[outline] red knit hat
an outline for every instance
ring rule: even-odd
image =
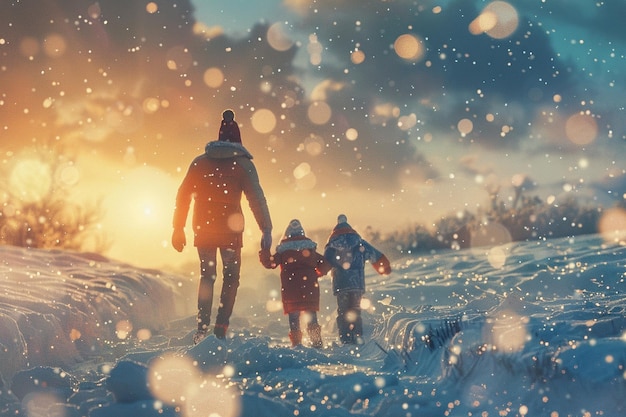
[[[222,114],[223,118],[220,127],[218,140],[236,143],[242,143],[241,138],[240,131],[239,127],[237,123],[234,119],[234,113],[231,109],[227,109]]]

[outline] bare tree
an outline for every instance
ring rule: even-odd
[[[40,183],[46,185],[38,188],[39,193],[33,198],[32,190],[24,189],[10,179],[15,177],[14,170],[20,167],[21,157],[16,156],[2,166],[3,175],[0,181],[0,244],[38,248],[59,248],[73,250],[89,250],[101,252],[109,245],[98,226],[103,214],[100,203],[81,203],[70,197],[73,185],[64,182],[60,173],[62,169],[73,163],[66,154],[60,150],[48,147],[33,149],[28,158],[36,162],[35,167],[43,167],[35,172],[27,172],[31,177],[41,175]]]

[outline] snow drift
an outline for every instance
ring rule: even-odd
[[[0,331],[2,384],[0,398],[0,415],[120,417],[129,416],[386,416],[497,415],[623,415],[626,411],[626,361],[625,310],[626,247],[605,243],[599,236],[516,244],[496,249],[505,256],[504,262],[489,263],[491,248],[447,252],[398,260],[390,277],[368,276],[368,291],[365,303],[366,342],[363,346],[336,345],[333,300],[328,279],[322,279],[322,307],[320,313],[326,348],[290,347],[287,340],[288,325],[277,305],[278,276],[249,261],[226,340],[209,337],[194,347],[190,341],[195,325],[189,299],[196,283],[175,275],[133,267],[93,255],[1,247]]]

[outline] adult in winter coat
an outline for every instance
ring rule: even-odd
[[[325,247],[324,256],[331,265],[332,288],[337,300],[337,325],[341,343],[362,344],[363,326],[361,312],[361,300],[365,290],[365,275],[364,266],[366,262],[370,262],[377,272],[382,275],[388,275],[391,271],[390,263],[386,256],[362,238],[347,222],[347,217],[343,214],[338,216],[337,224],[334,228]]]
[[[200,260],[201,270],[198,297],[198,329],[194,337],[194,344],[206,337],[210,323],[214,285],[217,275],[217,252],[219,248],[223,269],[223,283],[214,330],[214,334],[219,338],[225,337],[236,296],[240,278],[241,250],[243,243],[244,218],[241,206],[242,193],[246,196],[251,210],[262,233],[261,248],[267,248],[271,246],[272,223],[266,201],[251,154],[240,144],[226,141],[215,141],[207,144],[204,153],[193,160],[178,190],[173,220],[172,246],[178,251],[182,251],[186,244],[186,239],[184,230],[191,201],[194,200],[193,219],[194,244],[197,248]]]
[[[290,221],[283,238],[277,247],[275,255],[271,255],[269,249],[261,250],[259,254],[261,262],[267,269],[273,269],[280,265],[281,293],[284,313],[288,315],[290,328],[289,337],[293,346],[301,345],[302,339],[302,332],[300,328],[300,313],[305,313],[308,319],[307,330],[312,346],[319,348],[323,346],[321,335],[321,327],[318,323],[317,318],[320,302],[320,292],[317,278],[329,273],[330,266],[323,256],[316,251],[317,244],[306,236],[299,220],[295,219]]]

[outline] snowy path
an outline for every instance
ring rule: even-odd
[[[232,333],[223,341],[212,336],[192,347],[193,315],[181,310],[195,295],[194,282],[154,271],[141,270],[100,258],[64,253],[1,248],[4,262],[0,265],[3,291],[0,296],[3,389],[0,395],[0,416],[18,415],[63,417],[186,416],[372,416],[383,417],[461,415],[621,415],[625,414],[626,328],[626,248],[604,244],[597,235],[570,240],[516,244],[505,250],[507,259],[503,268],[492,267],[484,251],[462,251],[405,259],[394,264],[395,272],[388,278],[370,277],[364,316],[367,342],[362,346],[331,346],[321,350],[306,347],[292,348],[287,344],[287,323],[276,301],[277,276],[259,269],[242,285],[231,324]],[[320,318],[328,346],[334,342],[334,299],[328,292],[329,280],[322,280],[322,306]]]

